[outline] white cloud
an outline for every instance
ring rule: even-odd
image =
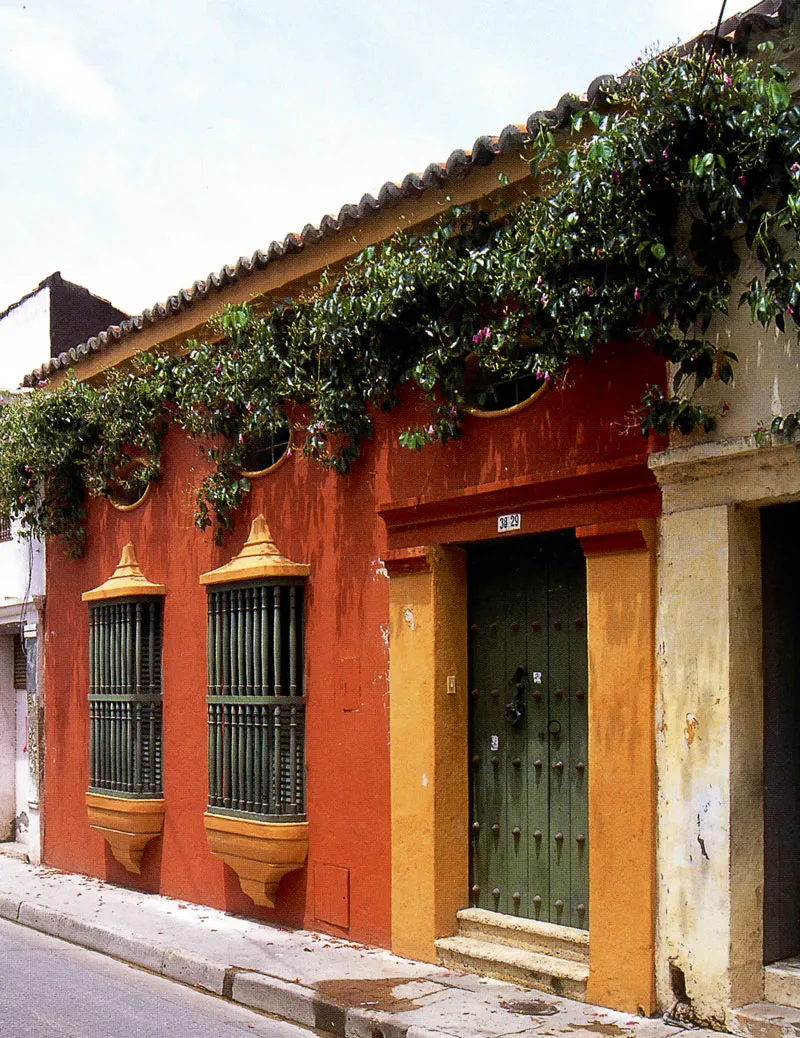
[[[0,65],[17,81],[36,91],[49,94],[61,108],[93,120],[104,121],[114,118],[118,114],[119,106],[114,89],[91,64],[83,58],[71,40],[60,34],[52,25],[27,14],[0,9]]]

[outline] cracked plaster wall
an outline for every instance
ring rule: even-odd
[[[757,512],[724,505],[672,513],[662,518],[657,639],[658,682],[656,728],[659,827],[657,844],[658,914],[656,953],[657,990],[660,1003],[667,1008],[677,999],[670,975],[670,964],[683,971],[692,1014],[699,1021],[724,1026],[729,1006],[761,999],[761,892],[763,880],[763,811],[761,791],[761,721],[760,530]]]

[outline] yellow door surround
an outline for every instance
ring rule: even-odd
[[[630,1012],[654,1010],[655,870],[655,770],[654,707],[655,521],[612,521],[576,530],[587,559],[587,623],[589,642],[589,756],[593,763],[589,790],[590,890],[593,915],[587,1000]],[[392,844],[392,949],[399,954],[435,962],[435,939],[456,933],[456,913],[468,904],[468,828],[467,591],[465,551],[451,546],[393,549],[384,558],[389,574],[391,824]]]

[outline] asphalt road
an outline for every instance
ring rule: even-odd
[[[179,1038],[244,1038],[245,1034],[265,1038],[313,1038],[315,1032],[267,1017],[120,962],[0,919],[0,1037],[5,1038]]]

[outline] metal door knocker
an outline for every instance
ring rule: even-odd
[[[525,713],[525,697],[530,691],[530,682],[526,666],[519,666],[512,676],[510,684],[513,690],[512,698],[505,705],[505,716],[510,725],[515,726],[521,721]]]

